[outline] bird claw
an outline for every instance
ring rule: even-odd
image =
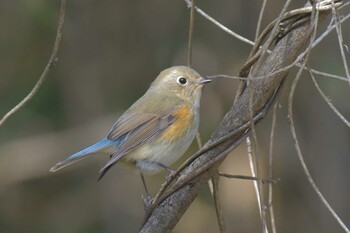
[[[150,211],[154,201],[154,198],[153,198],[149,195],[148,194],[145,198],[142,194],[142,199],[144,203],[144,208],[147,214],[148,212],[149,214],[149,210]]]
[[[173,176],[176,172],[175,170],[171,170],[170,172],[169,170],[169,174],[166,176],[166,182],[169,182]]]
[[[144,178],[141,172],[141,177],[145,188],[146,194],[146,196],[142,196],[142,199],[144,203],[144,208],[147,214],[148,213],[151,211],[151,210],[154,203],[154,198],[151,197],[148,192],[147,187],[146,187]],[[165,184],[171,180],[176,172],[176,170],[174,170],[168,167],[164,167],[169,171],[169,173],[166,177],[166,182],[160,186],[164,187]],[[162,165],[163,167],[165,166],[163,165]]]

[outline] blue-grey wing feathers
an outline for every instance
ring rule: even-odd
[[[149,116],[148,120],[127,134],[124,140],[122,140],[116,152],[111,157],[109,161],[99,170],[100,176],[98,180],[100,180],[112,166],[118,162],[118,160],[125,156],[129,152],[135,149],[158,136],[173,123],[175,119],[174,119],[173,115],[163,116],[162,117],[153,115],[153,117]]]

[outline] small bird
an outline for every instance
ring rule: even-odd
[[[201,94],[203,85],[211,80],[202,78],[198,73],[189,67],[181,66],[174,66],[161,72],[144,95],[133,104],[116,122],[106,137],[94,144],[74,154],[60,162],[50,169],[51,172],[55,172],[82,159],[94,154],[104,154],[110,156],[109,161],[101,168],[99,180],[103,177],[110,168],[118,162],[135,168],[140,172],[143,184],[147,194],[149,196],[143,175],[144,173],[150,175],[155,174],[164,169],[168,170],[171,175],[174,171],[169,166],[185,153],[192,142],[197,132],[199,124],[199,110]]]

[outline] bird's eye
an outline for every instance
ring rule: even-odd
[[[179,77],[177,81],[179,84],[184,85],[187,83],[187,79],[184,77]]]

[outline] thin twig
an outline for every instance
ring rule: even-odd
[[[221,208],[219,197],[219,188],[218,190],[219,177],[218,175],[214,175],[208,182],[209,189],[213,198],[216,211],[217,218],[220,231],[220,233],[225,233],[225,228],[224,217]],[[201,138],[199,133],[197,133],[196,136],[197,146],[198,144],[199,149],[203,148],[202,147],[202,143]],[[215,172],[218,174],[218,171]]]
[[[193,35],[194,27],[195,13],[194,15],[195,0],[192,0],[190,14],[189,34],[188,39],[188,67],[191,67],[192,63],[192,47]]]
[[[220,179],[219,173],[217,170],[210,180],[212,184],[212,191],[213,197],[216,213],[218,223],[219,227],[220,233],[225,233],[226,231],[225,222],[223,213],[220,201],[219,194],[219,177]]]
[[[197,144],[199,149],[201,149],[203,147],[201,137],[199,132],[197,132],[196,137]]]
[[[219,74],[215,75],[207,75],[206,77],[209,79],[224,78],[226,78],[238,80],[246,80],[246,77],[242,77],[229,75],[225,74]]]
[[[313,74],[309,70],[309,74],[312,79],[313,82],[316,88],[320,94],[321,96],[325,101],[331,109],[340,119],[346,126],[350,128],[350,123],[339,111],[333,104],[330,99],[326,96],[319,86]]]
[[[216,211],[217,218],[219,227],[220,233],[225,233],[225,224],[224,217],[220,203],[219,194],[219,175],[217,175],[215,174],[208,182],[209,189],[213,198]],[[202,143],[199,132],[196,135],[197,144],[200,150],[202,147]],[[216,171],[217,174],[220,172]]]
[[[262,199],[262,192],[263,192],[262,188],[260,189],[257,181],[253,181],[254,188],[258,205],[259,209],[259,212],[262,224],[263,232],[268,232],[266,223],[266,219],[264,213],[264,204],[262,204],[263,200]],[[249,163],[250,170],[253,177],[257,176],[256,175],[254,164],[253,156],[253,152],[252,145],[250,139],[250,137],[247,137],[246,140],[247,148]],[[259,163],[258,162],[257,160],[255,164]],[[258,166],[259,165],[255,166],[258,167]],[[260,181],[259,184],[261,183]]]
[[[340,5],[338,9],[340,10],[345,7],[349,5],[350,5],[350,2],[345,2],[347,3],[342,3],[341,7]]]
[[[322,40],[336,28],[336,24],[333,25],[327,28],[327,30],[322,33],[313,43],[312,48],[316,47]],[[341,24],[343,23],[350,18],[350,13],[348,14],[341,19],[339,23]]]
[[[294,94],[296,83],[299,79],[298,77],[293,83],[293,88],[290,95],[290,101],[288,105],[288,110],[290,129],[294,141],[294,145],[296,149],[298,157],[298,158],[301,164],[305,174],[309,182],[319,198],[330,212],[331,214],[336,220],[343,229],[345,232],[350,233],[350,230],[339,217],[337,214],[330,205],[318,188],[313,179],[308,169],[304,160],[303,156],[296,133],[295,128],[293,117],[292,108],[292,101]]]
[[[306,67],[304,68],[314,74],[320,75],[326,77],[339,80],[344,81],[349,81],[346,78],[341,76],[327,73],[323,72],[313,69]]]
[[[48,73],[52,67],[56,64],[57,60],[57,55],[62,37],[62,31],[64,22],[65,12],[66,0],[61,0],[60,10],[59,15],[57,31],[55,41],[52,52],[50,56],[50,58],[46,66],[34,87],[33,88],[27,96],[9,111],[4,115],[0,121],[0,127],[15,113],[27,104],[36,94],[46,79]]]
[[[343,63],[345,71],[346,76],[350,86],[350,74],[348,66],[346,57],[343,46],[343,38],[342,33],[341,26],[338,13],[335,7],[335,5],[334,0],[332,0],[332,12],[335,18],[335,23],[337,35],[340,50]]]
[[[195,10],[204,17],[221,29],[225,32],[234,37],[235,37],[240,40],[244,42],[249,44],[254,45],[254,42],[253,42],[238,34],[229,29],[223,25],[213,18],[196,6],[195,5]],[[192,4],[190,0],[185,0],[185,1],[189,8],[190,6],[191,8]]]
[[[220,233],[225,233],[225,226],[224,215],[223,215],[219,197],[219,173],[217,170],[216,173],[208,182],[209,189],[213,198],[216,211],[217,218],[219,227]],[[197,144],[200,150],[203,147],[202,142],[200,135],[200,133],[198,133],[197,132],[196,137]]]
[[[296,133],[295,126],[293,118],[293,112],[292,107],[293,103],[293,99],[296,87],[301,76],[303,69],[306,65],[307,60],[311,50],[312,46],[309,46],[309,52],[307,53],[303,63],[302,63],[301,67],[298,72],[295,79],[292,84],[291,89],[288,100],[288,116],[290,129],[293,139],[295,148],[297,152],[298,158],[299,159],[305,174],[312,187],[320,199],[346,233],[350,233],[350,231],[340,218],[338,216],[327,201],[319,190],[312,177],[306,165],[304,160]],[[311,39],[311,44],[310,42],[311,45],[314,38],[315,38],[317,25],[318,11],[317,12],[314,22],[314,32]]]
[[[235,175],[223,173],[220,172],[219,175],[226,178],[242,179],[245,180],[251,180],[260,182],[264,184],[271,183],[275,184],[276,183],[280,180],[278,179],[266,179],[255,177],[243,175]]]
[[[328,78],[335,79],[342,81],[348,81],[347,78],[346,78],[342,76],[331,74],[306,67],[303,69],[306,70],[310,71],[314,74],[317,74]],[[209,79],[224,78],[225,78],[237,80],[246,80],[246,77],[242,77],[230,75],[224,74],[218,74],[216,75],[209,75],[205,76]],[[256,81],[262,79],[268,78],[268,76],[259,76],[261,77],[256,77],[250,81]],[[296,64],[295,66],[300,67],[300,64]],[[299,63],[299,60],[298,61]]]
[[[273,153],[274,137],[276,125],[276,118],[278,106],[278,102],[277,100],[275,106],[274,104],[273,112],[271,130],[270,137],[269,154],[268,159],[269,157],[269,167],[268,171],[269,175],[269,179],[272,179],[273,163]],[[273,204],[273,196],[272,183],[270,183],[268,187],[268,205],[270,216],[270,221],[271,225],[272,233],[276,233],[277,232],[276,229],[274,213]]]
[[[262,20],[265,9],[267,1],[268,0],[263,0],[263,1],[260,11],[258,20],[256,29],[255,40],[256,42],[256,38],[257,39],[259,35],[262,22]]]
[[[249,166],[251,173],[252,176],[255,177],[257,176],[255,170],[253,158],[253,151],[251,142],[250,137],[247,137],[246,139],[247,151],[249,162]],[[260,218],[262,218],[262,211],[261,198],[260,191],[258,186],[258,182],[257,181],[253,181],[253,184],[256,196],[259,209]],[[265,226],[265,224],[262,225]]]

